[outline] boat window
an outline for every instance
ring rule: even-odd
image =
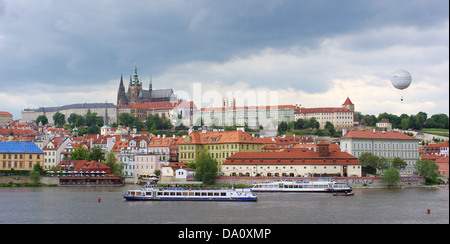
[[[214,196],[219,196],[219,193],[218,192],[214,192]]]
[[[151,196],[152,194],[152,192],[146,192],[147,197],[148,196]]]
[[[181,192],[176,192],[177,197],[178,196],[181,196],[182,195]]]
[[[140,196],[141,194],[142,196],[142,192],[136,192],[136,195]]]
[[[183,196],[188,196],[188,192],[183,192]]]
[[[208,192],[208,196],[213,196],[213,192]]]
[[[170,196],[175,196],[175,192],[170,192]]]
[[[189,192],[189,196],[194,196],[194,192]]]
[[[207,196],[207,193],[206,192],[202,192],[201,195],[203,196]]]
[[[226,192],[221,192],[220,196],[221,195],[222,196],[226,196]]]
[[[164,196],[168,196],[169,194],[169,192],[164,192]]]
[[[200,192],[195,192],[195,196],[200,196]]]
[[[164,194],[162,192],[158,192],[157,195],[160,196]]]

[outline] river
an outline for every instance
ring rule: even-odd
[[[258,202],[174,202],[166,201],[130,202],[124,201],[122,194],[129,189],[138,187],[131,185],[120,187],[29,187],[0,188],[0,223],[7,224],[136,224],[144,223],[157,224],[338,224],[449,224],[449,188],[366,189],[354,189],[355,196],[335,196],[325,193],[258,193]],[[429,208],[431,213],[426,213]]]

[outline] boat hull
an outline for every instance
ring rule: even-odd
[[[343,183],[338,183],[331,181],[275,181],[277,182],[255,183],[251,189],[252,192],[281,192],[304,193],[324,193],[347,192],[351,192],[353,188]]]
[[[139,190],[130,190],[122,196],[128,201],[257,201],[257,194],[252,193],[250,189],[192,189],[190,188],[186,189],[182,187],[170,187],[166,188],[150,187],[146,187]]]
[[[343,192],[347,192],[351,191],[351,189],[335,190],[328,190],[330,189],[322,190],[295,190],[277,189],[272,189],[252,189],[252,192],[283,192],[302,193],[328,193]]]
[[[123,195],[124,199],[128,201],[257,201],[257,197],[252,197],[232,198],[218,198],[210,197],[212,198],[190,197],[163,197],[155,198],[143,196],[133,196]]]

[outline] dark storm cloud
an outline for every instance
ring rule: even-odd
[[[339,69],[340,60],[329,60],[325,63],[328,67],[314,68],[322,63],[322,59],[309,61],[303,59],[324,51],[328,39],[348,37],[338,45],[349,52],[357,50],[362,53],[366,50],[373,51],[399,45],[421,46],[428,39],[423,36],[411,38],[413,44],[403,36],[397,36],[392,31],[392,36],[363,35],[357,39],[352,38],[363,32],[388,28],[413,28],[412,33],[426,32],[428,28],[448,22],[448,1],[438,0],[395,1],[381,0],[374,1],[348,0],[339,1],[333,0],[308,1],[288,0],[268,0],[224,1],[196,0],[146,1],[142,0],[122,1],[99,1],[0,0],[0,84],[4,92],[17,91],[17,83],[23,91],[31,85],[41,84],[52,85],[57,92],[68,88],[80,87],[119,79],[121,74],[126,78],[131,75],[136,62],[141,76],[147,78],[143,82],[147,85],[150,74],[154,77],[171,77],[165,72],[176,70],[181,66],[195,62],[217,64],[230,64],[235,60],[255,58],[261,62],[261,57],[279,57],[294,54],[300,61],[294,63],[310,69],[299,74],[291,72],[295,67],[267,62],[280,68],[272,73],[266,70],[254,76],[250,72],[240,71],[235,74],[221,76],[212,70],[206,73],[210,77],[227,84],[240,81],[275,89],[281,85],[273,80],[282,80],[283,86],[313,92],[327,91],[332,85],[330,81]],[[203,74],[193,80],[203,82],[213,81]],[[433,45],[442,45],[441,40],[428,40]],[[175,85],[170,81],[165,81],[167,86]],[[310,81],[302,84],[299,80]],[[223,65],[228,68],[235,65]]]

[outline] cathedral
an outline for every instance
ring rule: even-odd
[[[174,94],[172,89],[163,89],[153,90],[151,78],[150,77],[149,90],[142,89],[142,82],[139,80],[137,72],[137,66],[135,66],[134,74],[130,79],[127,92],[125,92],[125,88],[123,82],[123,76],[121,76],[118,93],[117,100],[117,106],[127,105],[130,106],[137,104],[152,102],[170,101],[174,101],[176,98]]]

